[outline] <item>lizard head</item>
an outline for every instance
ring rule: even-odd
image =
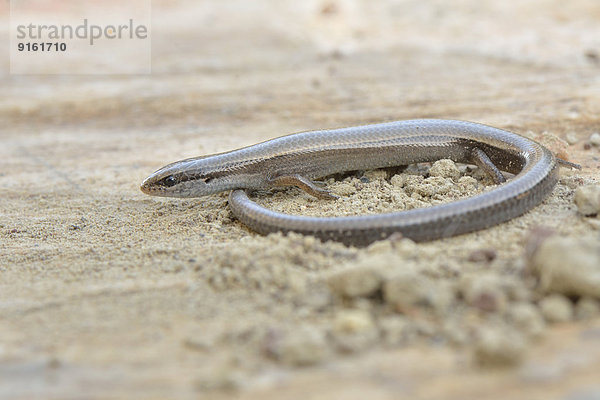
[[[193,158],[182,160],[165,166],[156,171],[144,180],[140,187],[141,191],[149,195],[165,197],[198,197],[222,191],[227,189],[216,171],[211,171],[204,166],[201,158]]]

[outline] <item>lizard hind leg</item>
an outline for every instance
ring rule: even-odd
[[[339,197],[329,192],[328,190],[318,186],[310,180],[298,174],[292,175],[282,175],[271,179],[270,182],[273,186],[295,186],[299,188],[309,194],[315,197],[323,199],[335,199],[339,198]]]
[[[483,170],[493,179],[494,183],[499,184],[506,182],[506,178],[502,173],[493,163],[484,151],[476,147],[471,150],[471,158],[474,163]]]

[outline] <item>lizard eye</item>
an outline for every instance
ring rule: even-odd
[[[160,182],[162,186],[169,187],[173,186],[176,184],[176,180],[173,174],[162,179]]]

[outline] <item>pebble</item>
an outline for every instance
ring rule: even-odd
[[[578,141],[577,134],[576,136],[575,132],[568,132],[565,137],[565,139],[569,145],[572,145],[577,143]]]
[[[337,313],[334,319],[332,333],[334,341],[338,350],[345,353],[357,352],[372,346],[379,339],[379,334],[372,317],[368,311],[364,310],[355,309],[353,310],[344,310]]]
[[[435,161],[429,170],[430,176],[446,178],[449,178],[453,180],[458,180],[460,176],[460,172],[456,165],[452,160],[446,159]]]
[[[544,319],[536,306],[528,302],[516,302],[509,307],[506,313],[508,320],[520,330],[529,336],[534,337],[539,337],[542,333],[546,325]]]
[[[307,326],[300,329],[290,331],[286,334],[273,345],[272,353],[281,361],[287,365],[302,366],[314,365],[326,358],[328,351],[328,346],[325,334],[320,330],[316,328]]]
[[[565,296],[558,294],[553,294],[542,299],[539,304],[540,310],[545,320],[551,323],[555,323],[566,322],[572,319],[574,313],[572,303]]]
[[[341,297],[353,298],[358,297],[365,297],[370,296],[380,289],[382,284],[382,277],[380,272],[369,263],[366,265],[360,263],[354,267],[339,271],[334,273],[328,277],[327,282],[332,292]]]
[[[447,309],[454,297],[452,292],[449,286],[441,282],[436,282],[414,270],[406,269],[388,277],[383,286],[384,300],[388,304],[396,311],[404,313],[409,312],[415,308],[422,307],[429,307],[438,312],[442,312]]]
[[[510,367],[520,364],[523,360],[527,349],[526,342],[523,336],[513,331],[505,329],[491,327],[482,329],[479,333],[479,338],[474,348],[474,359],[475,363],[481,366],[490,368],[505,367]]]
[[[576,238],[572,237],[566,238],[554,236],[545,239],[534,250],[527,266],[538,277],[540,290],[545,293],[560,293],[565,295],[584,296],[600,299],[600,240],[595,234]]]
[[[339,196],[344,196],[342,197],[349,196],[354,194],[358,191],[357,190],[355,185],[349,182],[336,182],[332,187],[332,192]]]
[[[371,316],[367,311],[361,310],[342,310],[335,316],[333,329],[335,333],[348,333],[352,334],[370,331],[374,329],[374,324]]]
[[[414,191],[420,187],[425,178],[421,175],[412,175],[403,174],[399,175],[396,175],[391,178],[390,182],[394,187],[399,188],[404,188],[407,195],[411,195]]]
[[[491,312],[503,311],[506,307],[507,297],[503,289],[503,283],[502,279],[494,275],[487,275],[483,276],[475,275],[467,275],[459,282],[459,289],[468,304],[481,310]]]
[[[587,186],[582,186],[576,189],[574,199],[575,204],[577,205],[578,211],[582,214],[587,216],[591,215],[595,215],[600,213],[600,185],[585,185]]]
[[[596,132],[590,135],[589,141],[592,145],[596,146],[600,146],[600,133],[598,132]]]
[[[416,193],[424,197],[432,197],[436,195],[443,195],[449,193],[454,187],[453,181],[448,178],[436,177],[437,176],[432,176],[427,178],[422,182],[420,186],[414,189],[414,193]]]
[[[533,137],[535,140],[544,145],[554,153],[558,157],[563,159],[568,160],[569,158],[567,151],[566,151],[569,145],[568,142],[553,134],[549,132],[542,132],[542,133]]]

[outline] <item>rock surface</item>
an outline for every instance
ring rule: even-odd
[[[596,235],[589,236],[565,238],[556,236],[544,240],[536,251],[530,262],[530,268],[539,278],[541,290],[547,293],[558,293],[575,296],[587,296],[600,299],[600,241]]]

